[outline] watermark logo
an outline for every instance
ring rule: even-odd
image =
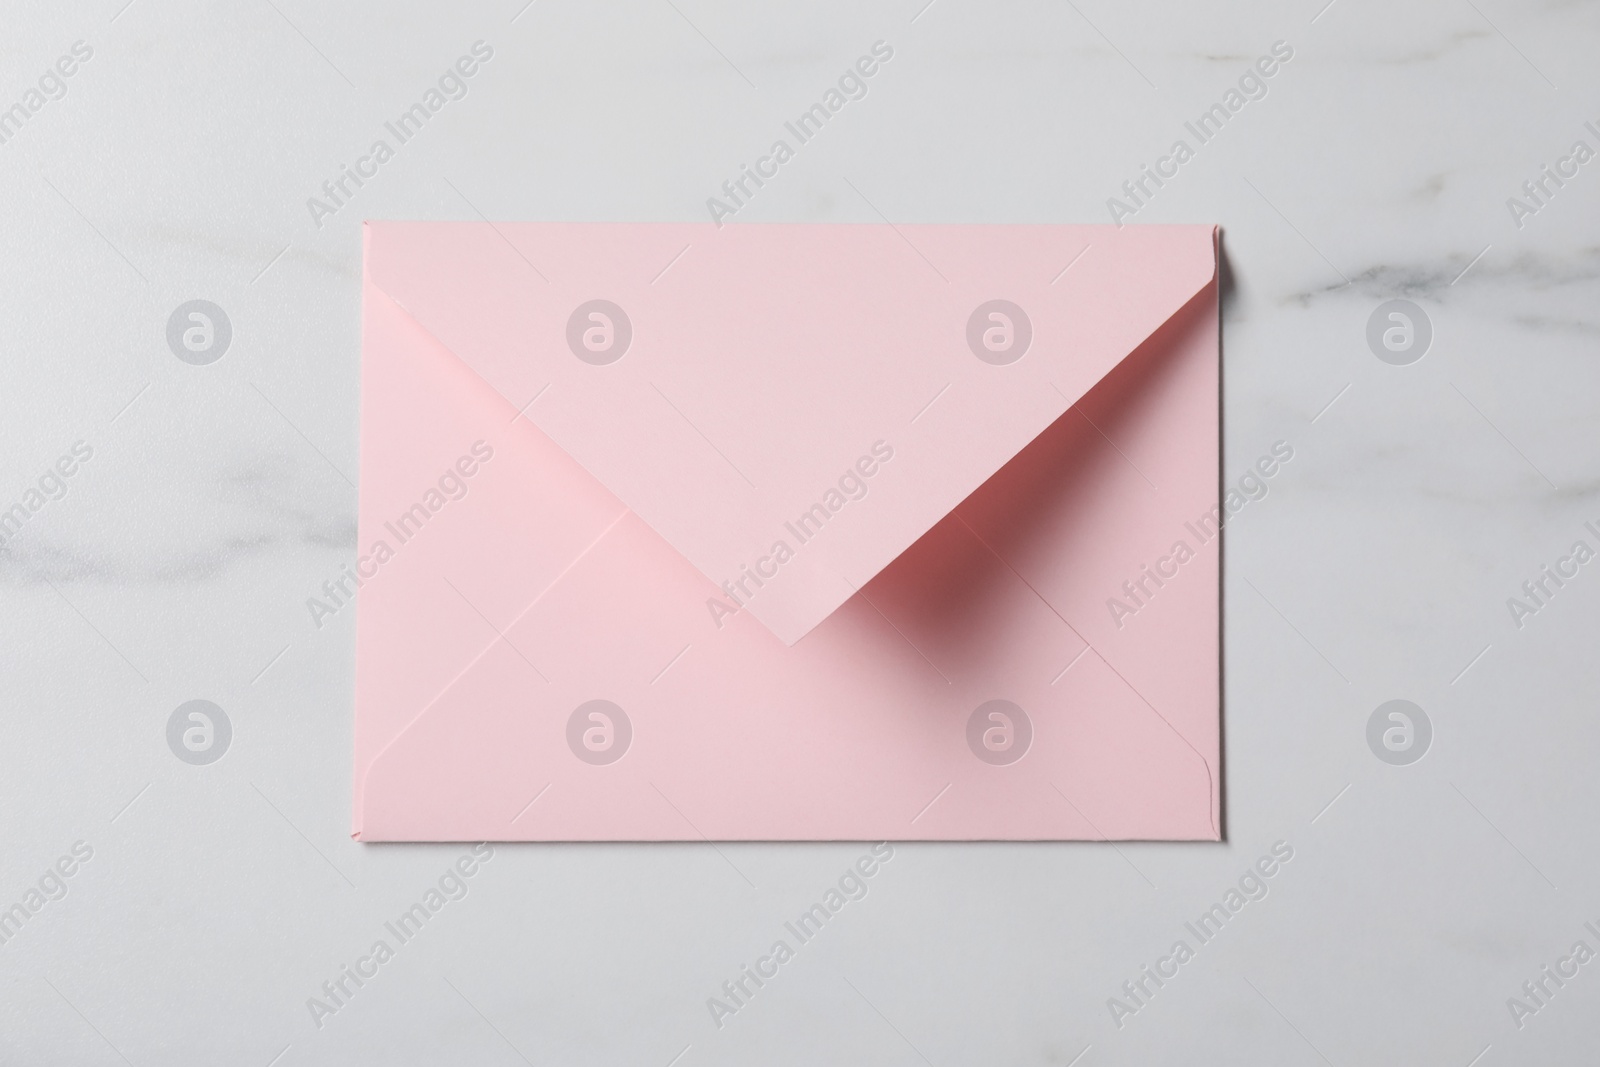
[[[320,194],[309,197],[306,202],[311,221],[319,231],[323,226],[324,220],[335,215],[352,201],[362,187],[378,175],[381,167],[396,156],[398,149],[417,136],[428,123],[449,103],[463,99],[469,93],[469,80],[495,55],[493,47],[480,39],[472,44],[468,54],[462,55],[441,73],[434,85],[428,87],[419,99],[393,119],[383,124],[386,135],[374,138],[367,152],[355,159],[353,166],[341,163],[336,176],[322,183]]]
[[[753,199],[756,192],[778,176],[782,167],[795,157],[799,147],[814,139],[848,103],[862,99],[869,93],[868,81],[895,55],[892,45],[881,39],[873,43],[869,54],[860,56],[853,65],[842,72],[835,85],[826,89],[821,98],[791,121],[784,122],[784,129],[794,138],[793,143],[783,136],[774,140],[766,153],[756,158],[753,165],[741,163],[739,174],[721,185],[722,196],[708,197],[706,204],[710,217],[719,229]]]
[[[81,39],[74,42],[67,53],[60,56],[51,67],[47,67],[36,80],[36,87],[28,87],[16,101],[8,106],[0,100],[0,144],[7,143],[21,132],[22,127],[50,103],[63,99],[68,93],[67,82],[77,71],[93,57],[94,49]]]
[[[1261,855],[1212,906],[1193,920],[1184,922],[1184,929],[1194,943],[1187,937],[1177,938],[1166,955],[1142,966],[1135,977],[1124,982],[1120,990],[1121,996],[1108,997],[1107,1008],[1117,1029],[1121,1030],[1129,1019],[1147,1007],[1164,985],[1178,976],[1182,968],[1196,957],[1198,950],[1218,938],[1226,926],[1249,905],[1266,899],[1270,892],[1269,881],[1293,859],[1296,852],[1290,843],[1280,840],[1273,843],[1269,853]]]
[[[1381,303],[1371,314],[1366,325],[1366,337],[1369,348],[1377,358],[1388,364],[1402,366],[1417,362],[1425,355],[1431,345],[1432,331],[1431,321],[1425,311],[1415,303],[1405,299],[1395,299]]]
[[[180,760],[192,765],[208,765],[220,759],[230,747],[232,735],[231,721],[224,710],[210,700],[197,699],[185,702],[173,711],[167,723],[166,735],[169,748]]]
[[[572,752],[583,762],[598,766],[611,764],[622,758],[630,746],[632,735],[631,721],[622,708],[613,702],[601,699],[588,701],[578,706],[569,717],[566,729],[567,743]]]
[[[969,348],[978,359],[993,365],[1008,365],[1022,358],[1030,346],[1032,338],[1031,321],[1021,307],[1010,301],[997,299],[980,304],[969,317],[966,329],[966,337]]]
[[[325,621],[355,601],[359,591],[369,581],[376,577],[390,560],[451,502],[464,499],[469,491],[469,481],[495,456],[493,446],[481,439],[472,444],[468,453],[459,456],[413,504],[393,520],[383,522],[382,527],[388,536],[374,539],[366,552],[358,556],[353,567],[347,563],[341,565],[340,574],[322,583],[321,596],[307,597],[306,604],[312,624],[320,631]]]
[[[184,302],[170,314],[166,328],[167,343],[174,355],[183,362],[197,366],[210,365],[223,357],[231,342],[231,323],[225,311],[215,303],[200,298]]]
[[[766,954],[757,958],[752,966],[743,964],[735,977],[723,983],[717,995],[707,998],[706,1005],[712,1022],[718,1030],[750,1003],[756,993],[778,976],[782,967],[796,957],[799,949],[815,939],[822,929],[850,903],[863,899],[870,892],[868,883],[894,856],[894,846],[887,841],[871,845],[870,851],[859,857],[813,904],[794,919],[783,924],[787,936],[776,939]]]
[[[474,845],[470,851],[462,854],[407,909],[382,925],[388,936],[376,938],[367,953],[356,958],[353,964],[343,964],[331,979],[324,982],[317,994],[307,998],[306,1005],[313,1025],[320,1031],[327,1020],[349,1005],[355,994],[381,973],[383,965],[394,959],[399,949],[415,939],[427,925],[450,903],[464,899],[470,890],[469,882],[494,856],[493,846],[485,842]]]
[[[1198,549],[1209,544],[1219,536],[1223,526],[1252,502],[1265,499],[1270,491],[1269,481],[1294,457],[1294,449],[1288,442],[1279,440],[1249,468],[1209,511],[1184,524],[1184,528],[1195,539],[1193,546],[1187,537],[1176,540],[1165,555],[1158,557],[1153,564],[1142,564],[1139,572],[1121,584],[1121,595],[1107,598],[1106,607],[1117,629],[1122,630],[1127,620],[1149,606],[1161,589],[1179,575],[1184,565],[1198,556]]]
[[[592,365],[606,365],[616,362],[626,353],[632,338],[631,320],[619,305],[607,300],[597,299],[588,301],[574,310],[568,320],[566,328],[566,338],[569,349],[581,360]]]
[[[0,903],[0,944],[6,944],[18,935],[24,926],[48,904],[63,899],[69,892],[69,879],[93,857],[94,851],[90,843],[80,840],[71,845],[70,853],[62,855],[37,878],[13,904],[6,906]]]
[[[69,452],[62,454],[11,506],[0,512],[0,545],[4,545],[18,535],[31,518],[48,504],[63,498],[68,494],[70,478],[94,455],[94,448],[81,439],[71,445]]]
[[[966,734],[968,746],[976,757],[986,763],[998,766],[1010,765],[1022,759],[1031,745],[1033,730],[1031,719],[1020,706],[1008,700],[996,699],[982,704],[972,712],[967,721]]]
[[[1542,565],[1538,574],[1522,583],[1521,591],[1524,597],[1513,596],[1507,599],[1507,606],[1513,623],[1518,630],[1524,627],[1526,618],[1535,615],[1548,604],[1565,585],[1579,575],[1581,567],[1596,557],[1596,552],[1585,539],[1580,538],[1573,543],[1568,553],[1556,559],[1553,566],[1548,564]],[[1600,530],[1593,521],[1586,521],[1583,527],[1600,540]]]
[[[870,453],[860,456],[814,504],[783,526],[789,536],[776,539],[765,554],[756,558],[752,564],[741,564],[739,575],[720,584],[725,598],[707,597],[707,606],[712,622],[720,631],[726,618],[735,615],[750,602],[759,590],[778,576],[780,568],[795,556],[798,549],[817,537],[829,521],[851,502],[865,499],[869,492],[868,480],[894,457],[894,448],[881,438],[871,446]]]
[[[1550,203],[1567,182],[1577,177],[1584,165],[1596,157],[1595,149],[1584,139],[1576,139],[1567,154],[1557,158],[1555,165],[1542,164],[1539,173],[1521,185],[1522,197],[1515,196],[1507,198],[1506,207],[1517,230],[1524,228],[1525,219],[1535,215]],[[1585,121],[1584,126],[1589,133],[1600,139],[1600,127],[1592,121]]]
[[[1527,1025],[1527,1019],[1539,1013],[1566,984],[1580,974],[1581,968],[1596,956],[1595,950],[1583,939],[1574,943],[1569,953],[1542,967],[1533,979],[1523,982],[1521,989],[1522,996],[1507,997],[1506,1006],[1514,1024],[1519,1031]],[[1584,927],[1590,934],[1600,938],[1600,929],[1592,922],[1585,921]]]
[[[1179,175],[1182,167],[1196,156],[1200,148],[1218,137],[1226,125],[1250,103],[1266,98],[1269,91],[1268,83],[1295,55],[1294,49],[1284,39],[1273,42],[1269,54],[1261,56],[1238,77],[1236,87],[1229,87],[1221,98],[1191,121],[1182,124],[1194,143],[1183,137],[1176,138],[1166,154],[1157,158],[1153,165],[1141,164],[1139,174],[1121,185],[1122,197],[1112,196],[1106,202],[1111,221],[1121,228],[1125,219],[1132,217],[1149,204],[1163,187]]]
[[[1374,755],[1387,764],[1401,766],[1412,764],[1421,759],[1430,747],[1433,734],[1431,722],[1425,711],[1413,702],[1397,699],[1381,704],[1369,718],[1366,729],[1367,742]]]

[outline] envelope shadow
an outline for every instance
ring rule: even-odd
[[[1122,479],[1139,482],[1130,492],[1154,493],[1110,442],[1129,439],[1150,416],[1148,408],[1163,390],[1180,386],[1182,340],[1192,331],[1210,328],[1214,300],[1229,295],[1233,288],[1225,260],[1219,271],[1218,292],[1204,288],[1051,425],[881,573],[865,590],[876,604],[897,604],[899,621],[922,652],[947,671],[989,676],[1004,668],[1013,634],[997,622],[996,607],[1020,579],[1005,559],[1039,549],[1068,554],[1063,566],[1104,566],[1086,547],[1075,561],[1072,545],[1095,541],[1077,534],[1089,532],[1081,501]],[[1222,835],[1226,841],[1226,797],[1219,745],[1218,784]],[[1221,467],[1213,483],[1220,499]]]
[[[1143,418],[1152,393],[1163,388],[1162,376],[1178,373],[1175,342],[1187,331],[1205,327],[1209,290],[1198,295],[1120,363],[1085,395],[910,548],[867,588],[870,594],[880,582],[917,583],[918,631],[947,645],[963,644],[970,663],[993,662],[1006,633],[981,626],[999,592],[995,583],[1017,581],[1008,564],[996,567],[974,565],[973,554],[951,549],[947,542],[959,537],[972,538],[986,554],[1001,561],[1048,541],[1056,552],[1081,540],[1073,535],[1087,525],[1080,504],[1090,492],[1120,478],[1137,478],[1111,444]],[[972,528],[999,533],[986,547]],[[1092,424],[1079,407],[1093,410]]]
[[[970,515],[980,510],[987,527],[1004,530],[1006,542],[1019,548],[1032,547],[1045,538],[1059,538],[1064,530],[1074,533],[1080,524],[1071,505],[1098,484],[1113,478],[1139,482],[1140,492],[1156,492],[1118,451],[1113,442],[1128,439],[1149,417],[1146,410],[1180,372],[1178,342],[1191,331],[1206,328],[1210,289],[1199,293],[1111,371],[1078,402],[958,507]]]

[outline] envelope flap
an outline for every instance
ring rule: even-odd
[[[771,225],[369,222],[367,276],[725,591],[707,607],[715,618],[747,609],[787,644],[802,637],[1020,451],[1212,279],[1217,259],[1212,226]]]

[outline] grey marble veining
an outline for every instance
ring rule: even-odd
[[[384,9],[283,0],[244,3],[10,3],[0,39],[0,120],[79,40],[93,50],[0,146],[0,512],[21,500],[81,440],[94,452],[0,549],[1,910],[37,891],[40,905],[0,946],[0,1061],[23,1063],[643,1063],[1436,1064],[1589,1063],[1600,1004],[1600,962],[1550,983],[1580,940],[1600,952],[1597,847],[1600,563],[1589,563],[1520,619],[1508,605],[1600,524],[1600,158],[1586,162],[1520,220],[1507,203],[1581,140],[1600,151],[1600,6],[1584,2],[1014,3],[742,5],[694,0],[588,5],[539,0]],[[1220,223],[1226,232],[1224,482],[1281,439],[1296,455],[1225,533],[1226,844],[901,846],[868,893],[720,1030],[705,1003],[861,852],[861,845],[723,845],[748,882],[706,846],[498,846],[463,897],[320,1020],[308,1007],[467,846],[359,846],[348,839],[354,610],[314,622],[305,601],[355,556],[361,219],[701,219],[721,184],[878,39],[896,51],[872,84],[738,214],[738,221],[1110,221],[1108,204],[1280,40],[1295,54],[1129,221]],[[338,211],[316,220],[307,203],[477,40],[495,57]],[[222,360],[192,367],[167,347],[167,316],[195,297],[223,307],[234,335]],[[1434,336],[1422,360],[1390,366],[1368,349],[1367,318],[1391,298],[1422,307]],[[1427,755],[1406,767],[1380,761],[1366,737],[1373,710],[1398,698],[1423,708],[1433,728]],[[174,708],[213,700],[233,726],[228,752],[210,766],[182,762],[166,740]],[[1187,929],[1280,842],[1294,853],[1214,938]],[[1163,985],[1127,992],[1182,939],[1193,953]]]

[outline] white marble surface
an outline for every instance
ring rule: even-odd
[[[0,107],[18,99],[80,39],[94,54],[0,149],[0,507],[10,506],[80,439],[94,455],[0,552],[2,907],[19,900],[79,840],[94,853],[0,950],[0,1061],[23,1064],[668,1063],[1417,1064],[1592,1063],[1600,962],[1587,964],[1518,1028],[1506,1001],[1600,924],[1595,641],[1600,565],[1591,564],[1518,630],[1505,601],[1600,519],[1599,161],[1590,162],[1519,229],[1505,200],[1600,122],[1600,4],[1498,0],[1156,3],[739,4],[704,0],[383,5],[107,0],[5,5],[0,38]],[[895,58],[738,220],[1104,221],[1110,197],[1280,39],[1294,57],[1135,217],[1226,227],[1226,479],[1282,438],[1297,455],[1226,537],[1226,845],[901,846],[870,892],[719,1032],[704,1002],[854,859],[861,846],[726,845],[754,889],[707,847],[503,847],[450,907],[318,1029],[305,1003],[463,851],[461,846],[361,847],[348,839],[353,612],[313,629],[304,600],[354,555],[360,218],[695,219],[718,186],[879,38]],[[455,101],[319,229],[305,202],[479,38],[495,53]],[[1106,1005],[1280,839],[1295,858],[1120,1029]],[[1393,697],[1417,701],[1435,725],[1431,751],[1411,767],[1380,763],[1364,741],[1368,715]],[[176,760],[163,734],[174,707],[199,696],[222,705],[236,730],[226,758],[201,768]],[[1436,334],[1420,363],[1390,367],[1366,348],[1367,315],[1395,296],[1423,306]],[[235,333],[223,360],[194,368],[167,350],[167,315],[196,296],[223,306]]]

